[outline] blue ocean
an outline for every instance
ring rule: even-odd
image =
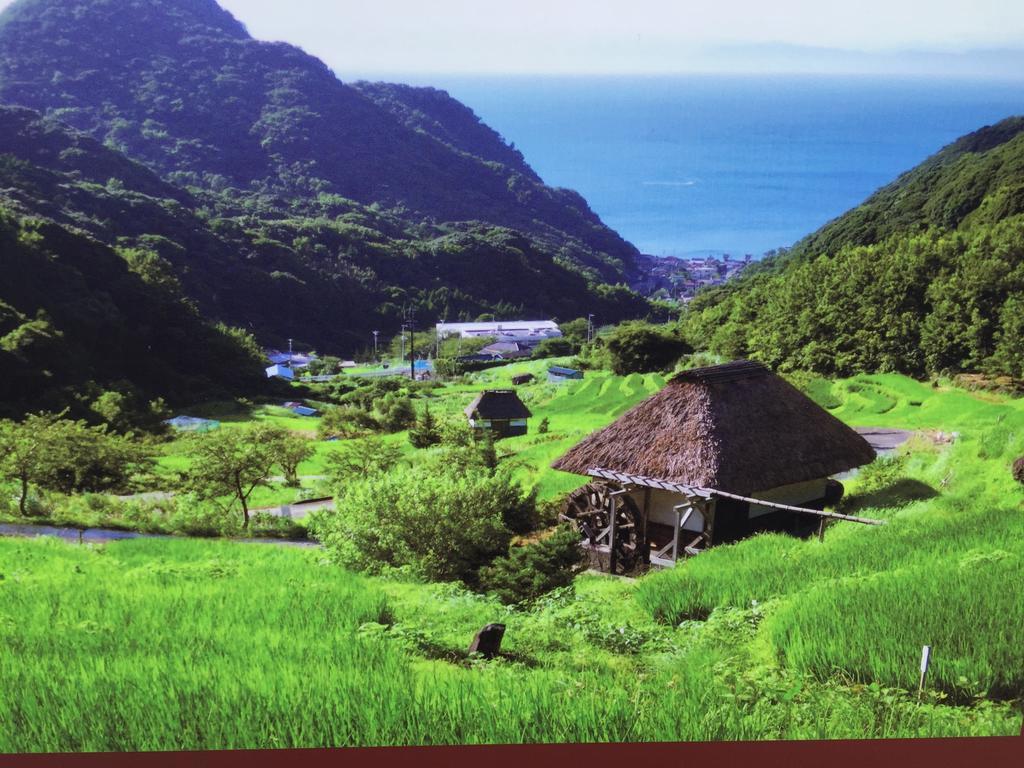
[[[855,205],[959,136],[1012,115],[1024,113],[1024,82],[976,82],[960,80],[792,76],[703,76],[677,77],[433,77],[420,81],[449,91],[517,147],[547,183],[578,190],[605,222],[647,254],[680,256],[709,253],[758,256],[771,249],[790,245]]]

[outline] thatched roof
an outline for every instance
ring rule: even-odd
[[[745,494],[830,476],[873,461],[876,453],[861,436],[813,402],[810,398],[760,364],[742,361],[735,363],[683,372],[671,380],[662,391],[641,403],[611,425],[589,436],[552,465],[557,469],[585,476],[590,469],[604,469],[703,488]]]
[[[466,416],[470,418],[479,418],[487,420],[505,420],[526,419],[533,415],[520,399],[517,393],[512,390],[490,390],[482,393],[465,409]]]

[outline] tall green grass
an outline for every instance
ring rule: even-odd
[[[918,682],[918,662],[924,644],[934,648],[929,684],[961,700],[977,696],[1024,698],[1024,644],[1022,640],[1024,566],[1021,555],[1003,550],[970,551],[959,558],[916,567],[839,580],[816,586],[783,604],[768,622],[768,634],[787,664],[825,680],[838,669],[862,683],[879,683],[913,690]]]
[[[922,645],[934,646],[933,686],[960,702],[978,696],[1024,698],[1024,492],[1010,477],[1011,460],[1024,452],[1024,418],[1019,401],[977,399],[958,391],[939,391],[898,377],[870,377],[867,388],[840,382],[835,389],[846,393],[838,411],[868,420],[898,412],[920,426],[946,424],[963,430],[955,446],[935,447],[921,440],[910,443],[903,458],[878,461],[850,482],[846,508],[866,516],[885,519],[886,525],[875,529],[844,522],[829,528],[824,543],[769,534],[709,552],[676,568],[647,577],[638,590],[637,601],[661,621],[672,623],[704,618],[726,607],[740,608],[767,603],[772,607],[760,638],[786,667],[825,681],[834,677],[907,689],[915,689]]]
[[[363,580],[320,562],[318,553],[216,542],[134,540],[96,549],[49,541],[0,540],[0,679],[0,752],[215,749],[390,745],[794,738],[832,736],[957,735],[1012,732],[1020,724],[1008,709],[978,708],[962,712],[869,691],[859,694],[773,674],[751,676],[728,647],[716,647],[732,626],[683,635],[655,624],[630,602],[633,584],[604,578],[583,578],[576,593],[564,593],[528,611],[513,612],[452,587]],[[464,658],[465,642],[482,623],[498,619],[507,623],[509,659],[483,663]]]

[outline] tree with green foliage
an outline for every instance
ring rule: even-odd
[[[322,414],[318,422],[317,434],[321,440],[336,439],[347,439],[361,437],[371,434],[379,430],[380,425],[371,413],[355,405],[328,407]]]
[[[456,357],[439,357],[434,362],[434,371],[437,376],[443,379],[449,379],[456,378],[464,374],[466,370],[466,366],[461,360]]]
[[[20,487],[18,510],[23,516],[27,514],[27,501],[31,482],[37,482],[45,475],[45,460],[47,448],[45,434],[37,423],[34,429],[9,421],[1,421],[0,426],[0,472],[4,479],[17,481]]]
[[[576,575],[584,569],[588,557],[581,546],[579,533],[570,527],[562,525],[550,535],[536,542],[519,547],[513,547],[507,556],[495,559],[492,564],[480,570],[480,589],[494,594],[505,604],[516,604],[535,599],[555,589],[571,584]]]
[[[0,421],[0,474],[19,483],[19,512],[26,514],[28,493],[31,485],[68,494],[76,492],[98,492],[125,487],[131,475],[146,468],[151,461],[142,447],[125,438],[108,432],[106,426],[90,427],[83,421],[71,421],[60,415],[40,413],[30,415],[22,422]]]
[[[264,425],[245,429],[223,429],[190,438],[187,453],[191,463],[185,477],[185,488],[202,500],[217,500],[228,497],[232,506],[236,503],[241,507],[244,529],[248,529],[250,520],[249,499],[256,488],[268,486],[279,457],[281,437],[278,428]]]
[[[344,441],[328,457],[326,471],[332,487],[341,488],[352,481],[391,471],[401,461],[402,451],[398,445],[378,437],[370,437],[361,439]]]
[[[385,431],[391,433],[403,431],[413,426],[416,420],[416,413],[411,399],[408,395],[398,392],[387,393],[377,404],[376,410],[380,427]]]
[[[603,340],[609,354],[613,372],[619,375],[654,372],[669,369],[683,356],[693,352],[693,348],[680,336],[677,329],[661,327],[642,322],[628,322],[619,326]]]
[[[581,347],[568,338],[554,337],[542,340],[533,350],[532,356],[537,359],[568,356],[576,354]]]
[[[264,438],[273,445],[276,462],[281,469],[287,486],[297,488],[301,486],[301,482],[298,472],[299,465],[310,458],[315,454],[315,447],[312,441],[280,427],[271,427],[265,431]]]
[[[437,445],[441,443],[441,433],[436,421],[430,409],[429,405],[426,405],[417,423],[414,428],[409,431],[409,438],[410,442],[416,449],[424,449]]]

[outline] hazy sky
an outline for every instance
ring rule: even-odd
[[[260,39],[288,39],[321,58],[341,73],[445,72],[622,73],[774,69],[831,71],[864,69],[972,67],[970,49],[1024,48],[1024,2],[1017,0],[700,0],[453,0],[222,0]],[[901,51],[929,52],[929,56],[900,56]]]
[[[1020,0],[672,0],[280,0],[221,0],[259,38],[292,42],[324,60],[341,74],[436,73],[665,73],[692,71],[905,71],[1016,74],[1021,55],[974,53],[982,49],[1024,49],[1024,3]]]

